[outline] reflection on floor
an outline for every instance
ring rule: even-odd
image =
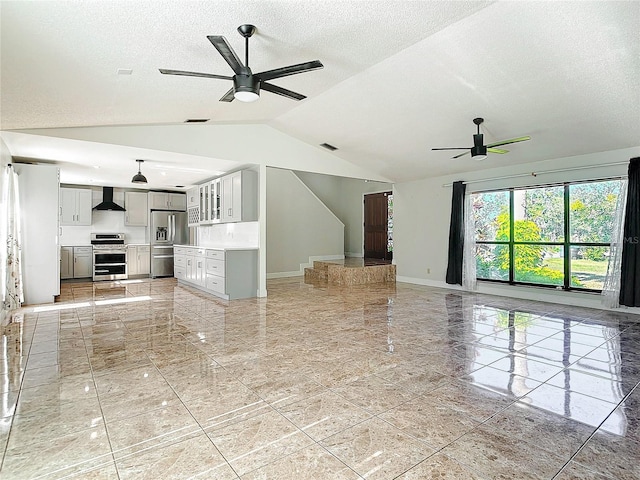
[[[65,285],[60,303],[24,309],[21,321],[4,327],[2,336],[0,444],[3,454],[0,476],[4,479],[53,478],[93,478],[324,479],[592,479],[639,479],[640,471],[640,318],[632,315],[450,291],[401,283],[338,287],[306,284],[296,278],[269,281],[269,298],[224,302],[166,279],[113,283]]]

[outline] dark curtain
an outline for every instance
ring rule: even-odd
[[[448,264],[446,276],[446,283],[462,285],[463,256],[464,238],[464,199],[466,187],[462,181],[453,182],[452,205],[449,238]]]
[[[631,307],[640,307],[640,157],[630,159],[628,174],[628,187],[625,218],[624,223],[624,236],[621,265],[620,304]]]

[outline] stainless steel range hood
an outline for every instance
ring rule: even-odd
[[[121,211],[125,211],[125,208],[113,202],[113,187],[103,187],[103,198],[102,202],[95,206],[92,210],[104,210]]]

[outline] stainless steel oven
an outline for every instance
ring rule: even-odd
[[[108,280],[120,280],[128,278],[127,265],[127,249],[124,243],[124,233],[117,234],[91,234],[91,243],[93,246],[93,281]]]

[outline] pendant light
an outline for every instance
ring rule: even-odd
[[[132,180],[132,184],[133,183],[145,184],[148,183],[146,177],[142,175],[140,170],[141,164],[145,161],[137,159],[136,162],[138,162],[139,169],[137,174],[133,176]]]

